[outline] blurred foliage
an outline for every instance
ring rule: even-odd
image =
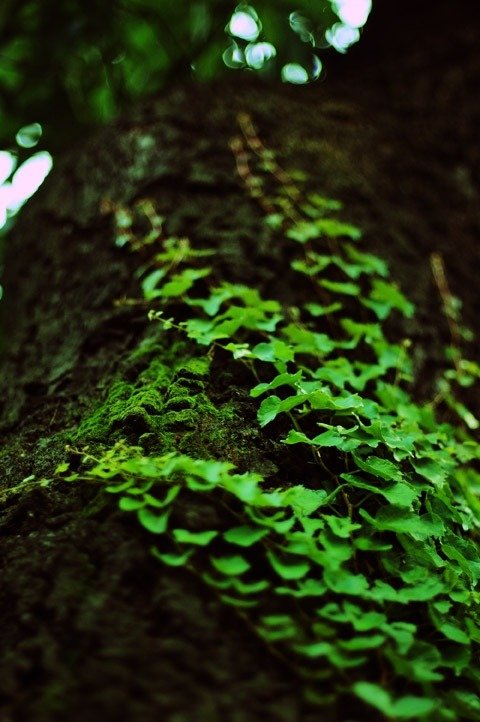
[[[36,122],[43,124],[45,142],[50,149],[57,148],[87,127],[110,120],[134,102],[157,92],[167,83],[193,76],[201,80],[209,79],[233,68],[245,68],[299,83],[315,79],[320,75],[322,64],[316,53],[331,45],[341,50],[356,40],[370,8],[370,0],[297,0],[294,7],[284,0],[257,0],[253,6],[222,0],[196,0],[186,3],[169,0],[104,0],[100,3],[85,3],[80,0],[3,0],[0,7],[0,145],[11,145],[19,127]],[[343,22],[342,13],[347,5],[366,10],[363,21],[351,28]]]

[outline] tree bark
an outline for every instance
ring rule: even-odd
[[[81,422],[104,401],[115,379],[134,383],[145,369],[133,354],[142,342],[163,343],[147,321],[144,307],[114,303],[119,299],[139,297],[138,256],[115,246],[111,216],[101,213],[102,200],[128,206],[141,197],[151,197],[170,235],[188,236],[194,245],[215,247],[216,277],[256,286],[265,298],[280,298],[285,305],[294,305],[299,296],[288,271],[288,245],[273,238],[258,207],[239,180],[228,139],[238,134],[237,113],[250,113],[262,139],[284,168],[308,170],[310,188],[344,203],[346,217],[365,231],[365,249],[389,259],[394,277],[419,309],[409,326],[393,332],[410,336],[415,346],[419,396],[428,394],[443,365],[443,349],[451,339],[430,265],[431,253],[442,255],[451,289],[463,302],[463,321],[475,331],[480,331],[477,287],[480,106],[476,96],[479,85],[478,30],[471,21],[468,2],[440,6],[429,33],[413,28],[411,38],[396,29],[391,44],[380,18],[351,59],[334,64],[326,83],[303,88],[265,85],[253,79],[234,77],[214,85],[174,87],[82,143],[58,164],[36,199],[26,208],[8,242],[5,274],[2,436],[1,543],[2,577],[0,605],[3,621],[0,685],[2,721],[32,721],[131,720],[273,720],[312,722],[318,713],[304,706],[294,673],[265,649],[231,609],[225,609],[198,581],[182,571],[165,569],[149,555],[149,535],[88,484],[37,483],[51,478]],[[266,474],[281,463],[255,423],[255,410],[242,375],[220,374],[207,390],[210,402],[219,409],[234,401],[236,418],[228,429],[178,427],[179,449],[233,461],[241,469],[252,468]],[[154,427],[136,410],[105,430],[104,445],[122,437],[155,448]],[[182,373],[171,358],[173,385]],[[477,389],[469,400],[478,413],[480,403]],[[162,403],[168,396],[168,388],[158,390]],[[348,719],[341,708],[338,719]]]

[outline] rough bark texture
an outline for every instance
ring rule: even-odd
[[[250,111],[263,139],[286,168],[308,168],[313,188],[345,203],[347,217],[364,229],[368,249],[388,258],[396,278],[420,309],[408,332],[418,348],[419,392],[425,393],[442,362],[442,348],[450,340],[428,260],[433,250],[443,255],[453,292],[464,301],[464,322],[479,332],[477,288],[480,106],[476,97],[480,81],[478,31],[469,18],[469,3],[443,4],[428,28],[421,22],[408,32],[373,29],[356,55],[337,67],[325,84],[306,88],[266,87],[249,79],[202,87],[174,88],[86,142],[58,165],[36,200],[28,206],[9,241],[4,312],[7,345],[1,382],[2,414],[0,550],[2,569],[0,607],[3,623],[0,670],[0,718],[6,722],[98,719],[181,722],[201,720],[309,722],[319,713],[303,708],[293,673],[269,655],[229,609],[224,609],[198,582],[182,572],[166,570],[149,556],[146,534],[93,489],[56,482],[45,487],[28,481],[12,494],[7,491],[32,475],[48,478],[65,455],[64,447],[84,418],[104,400],[113,379],[136,379],[143,369],[131,353],[151,332],[143,309],[115,306],[115,299],[139,294],[134,272],[139,260],[114,246],[111,219],[99,213],[102,199],[128,204],[144,195],[153,198],[170,232],[218,248],[218,273],[227,279],[257,285],[265,295],[295,303],[297,290],[289,283],[284,245],[273,241],[259,211],[238,181],[228,140],[236,131],[236,112]],[[235,419],[214,439],[215,419],[195,436],[199,448],[221,457],[239,450],[235,463],[264,471],[280,462],[267,438],[255,429],[254,412],[241,379],[222,374],[207,392],[217,410],[235,403]],[[112,439],[126,435],[134,443],[153,430],[137,411],[106,431]],[[184,450],[194,442],[191,428],[177,428]],[[340,708],[339,720],[353,717]]]

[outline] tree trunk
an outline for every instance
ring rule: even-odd
[[[36,199],[26,208],[8,242],[4,301],[5,357],[2,383],[1,522],[2,579],[0,605],[3,621],[0,685],[2,721],[97,720],[200,720],[314,722],[319,712],[302,699],[296,670],[256,637],[245,618],[186,570],[166,567],[150,555],[151,536],[94,483],[53,480],[58,463],[78,460],[74,450],[97,452],[123,438],[155,455],[175,448],[186,455],[229,460],[240,470],[294,479],[296,459],[258,427],[249,374],[217,354],[209,381],[192,371],[187,358],[199,354],[194,345],[148,321],[146,306],[121,301],[141,298],[137,269],[148,261],[148,249],[137,254],[115,244],[113,216],[105,207],[132,207],[137,199],[151,198],[169,236],[189,237],[193,247],[215,247],[215,278],[257,287],[263,297],[279,299],[284,307],[298,306],[304,294],[289,267],[293,247],[265,224],[263,211],[239,178],[229,139],[240,134],[237,113],[249,113],[263,143],[286,169],[307,171],[309,189],[344,202],[344,217],[364,230],[363,249],[386,258],[400,287],[417,305],[417,315],[405,326],[393,323],[390,333],[413,340],[417,395],[427,397],[444,366],[443,348],[452,340],[430,261],[432,252],[442,257],[451,291],[463,301],[463,322],[479,333],[477,289],[480,108],[476,97],[480,79],[477,38],[466,4],[444,4],[424,37],[418,28],[409,38],[397,28],[391,43],[382,38],[389,30],[378,21],[351,58],[332,66],[331,77],[323,84],[303,88],[266,85],[248,78],[231,77],[212,86],[177,86],[86,141],[57,166]],[[196,502],[178,512],[184,522],[189,513],[199,531],[218,520],[219,509]],[[335,719],[367,719],[369,714],[349,698],[335,706]],[[200,400],[191,412],[170,402],[196,382]],[[478,390],[470,393],[470,406],[479,411]],[[177,307],[177,318],[186,319],[185,308]]]

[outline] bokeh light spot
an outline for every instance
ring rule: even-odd
[[[314,37],[312,31],[312,25],[311,21],[300,13],[296,11],[291,13],[289,16],[289,23],[292,30],[297,33],[303,42],[309,42],[314,44]]]
[[[319,57],[315,55],[313,55],[313,67],[310,80],[317,80],[321,74],[323,66],[321,61]]]
[[[307,83],[309,79],[309,75],[307,71],[303,66],[298,63],[288,63],[283,66],[281,73],[282,81],[294,84],[302,84]]]
[[[5,180],[7,180],[15,168],[17,161],[15,156],[11,153],[7,151],[0,151],[0,184],[4,183]]]
[[[53,162],[52,156],[47,151],[43,151],[34,154],[18,167],[10,182],[4,183],[0,188],[0,228],[4,226],[9,216],[14,215],[20,208],[39,188],[52,168]]]
[[[237,69],[245,66],[245,57],[243,51],[234,40],[230,45],[224,52],[222,57],[225,64],[228,68]]]
[[[31,148],[37,145],[42,135],[42,126],[38,123],[34,123],[23,127],[17,132],[16,137],[16,141],[18,145],[24,148]]]
[[[335,0],[334,5],[335,11],[343,23],[353,28],[359,28],[365,25],[371,10],[372,6],[371,0]]]
[[[257,39],[261,29],[261,25],[254,9],[247,5],[239,5],[236,9],[231,18],[228,27],[228,32],[234,36],[247,41],[253,41]]]
[[[266,42],[262,42],[258,43],[252,43],[248,45],[245,51],[245,57],[248,65],[252,68],[257,70],[262,68],[268,61],[276,56],[276,49],[273,44]]]
[[[345,53],[350,46],[358,41],[360,37],[360,32],[358,28],[340,22],[335,24],[325,32],[325,37],[329,44],[341,53]]]

